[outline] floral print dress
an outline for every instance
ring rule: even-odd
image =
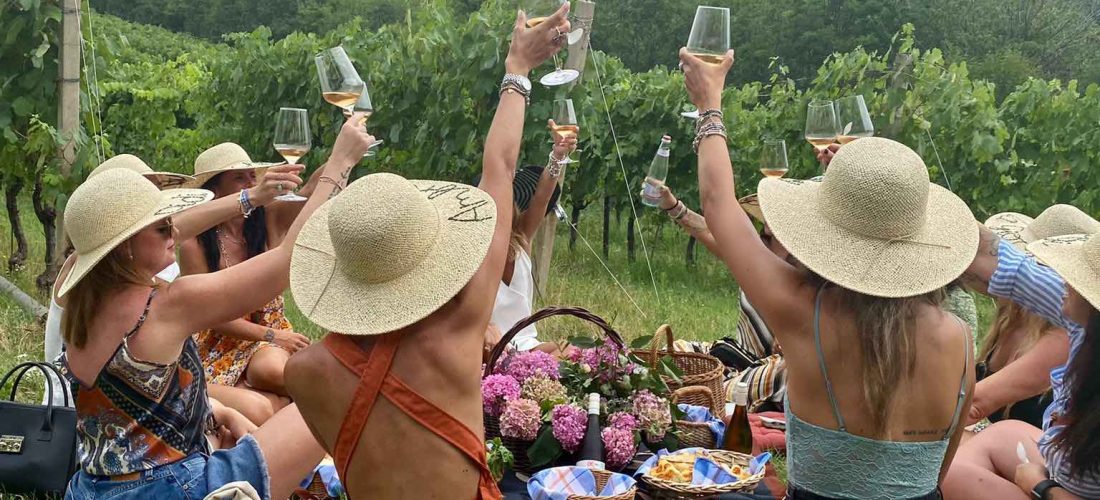
[[[264,347],[281,347],[274,343],[265,341],[248,341],[217,334],[211,328],[194,334],[204,369],[207,382],[222,385],[233,386],[237,384],[255,353]],[[265,327],[278,330],[290,330],[292,326],[286,317],[284,300],[281,294],[259,310],[252,313],[243,319]]]

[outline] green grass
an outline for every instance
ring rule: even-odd
[[[651,334],[663,323],[671,324],[676,337],[692,340],[711,340],[734,334],[739,312],[737,287],[724,266],[699,244],[696,249],[696,263],[689,267],[683,259],[688,237],[667,221],[657,237],[654,218],[643,218],[642,225],[656,284],[656,294],[639,238],[636,262],[630,263],[627,257],[625,226],[629,211],[624,212],[621,225],[613,215],[610,254],[606,262],[610,273],[600,264],[602,235],[600,206],[594,206],[583,212],[578,225],[580,232],[592,246],[593,252],[579,238],[574,250],[568,249],[569,225],[558,224],[553,262],[546,294],[536,298],[536,308],[551,305],[584,307],[606,320],[627,340]],[[41,359],[43,350],[42,328],[5,294],[0,294],[0,375],[19,362]],[[29,242],[29,257],[24,268],[14,273],[7,272],[6,265],[11,237],[6,217],[0,218],[0,256],[4,265],[4,276],[45,305],[49,297],[35,289],[34,279],[43,269],[44,240],[40,226],[28,203],[24,203],[22,218]],[[540,337],[546,340],[567,338],[581,333],[596,334],[597,330],[581,319],[558,317],[539,322]],[[321,329],[304,318],[295,306],[291,294],[287,293],[287,314],[297,330],[315,339],[323,334]],[[993,315],[992,300],[979,296],[980,337]],[[41,390],[42,378],[34,377],[26,389],[28,393]],[[625,292],[615,284],[612,274],[622,283]],[[629,297],[638,303],[636,308]]]

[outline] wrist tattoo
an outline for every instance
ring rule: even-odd
[[[275,334],[273,330],[273,329],[268,328],[265,333],[263,339],[268,342],[272,342],[274,340]]]
[[[345,183],[332,178],[327,176],[323,176],[319,178],[319,182],[327,183],[334,187],[329,195],[329,199],[334,197],[341,192],[344,188]]]

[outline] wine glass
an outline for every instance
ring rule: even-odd
[[[761,159],[760,171],[765,176],[779,178],[784,176],[788,171],[789,167],[788,162],[786,145],[784,139],[767,139],[763,141],[763,149]]]
[[[365,89],[365,84],[358,74],[344,50],[340,45],[317,54],[315,60],[324,100],[342,109],[345,115],[350,115],[356,102]]]
[[[520,0],[520,7],[527,15],[526,28],[533,28],[545,21],[556,12],[568,0]],[[571,69],[562,69],[556,52],[553,56],[555,71],[543,76],[539,82],[548,87],[564,85],[576,80],[580,75],[578,71]],[[574,35],[570,32],[569,37],[579,39],[579,35]]]
[[[360,125],[365,127],[368,121],[373,114],[374,108],[370,98],[368,89],[364,87],[353,107],[352,112],[365,114],[360,123]],[[384,141],[378,139],[370,145],[368,151],[362,156],[369,157],[376,155],[376,148],[382,145]]]
[[[722,64],[730,47],[730,13],[728,8],[705,6],[698,6],[686,47],[688,52],[709,64]],[[685,118],[697,119],[699,115],[699,110],[681,113]]]
[[[280,108],[276,121],[274,144],[276,151],[285,159],[288,164],[294,164],[311,149],[311,138],[307,110],[299,108],[285,108]],[[275,197],[276,200],[287,201],[306,201],[306,198],[292,192]]]
[[[566,138],[576,137],[579,131],[573,104],[572,99],[558,99],[553,102],[553,117],[555,124],[553,131]],[[561,164],[567,164],[573,162],[568,156],[559,162]]]
[[[846,144],[858,138],[874,136],[874,128],[862,94],[842,98],[836,101],[835,106],[840,129],[836,139],[841,145]]]
[[[826,100],[814,100],[808,105],[805,132],[805,139],[819,151],[827,149],[834,141],[839,134],[840,128],[837,120],[833,101]]]

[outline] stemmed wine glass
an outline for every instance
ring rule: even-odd
[[[556,12],[568,0],[520,0],[520,7],[527,15],[526,24],[528,28],[533,28],[545,21]],[[567,84],[577,79],[580,75],[578,71],[571,69],[562,69],[556,52],[553,56],[555,70],[539,79],[544,86],[558,86]],[[575,38],[579,39],[579,34],[570,33],[567,40]]]
[[[308,114],[305,108],[280,108],[276,121],[274,144],[276,151],[285,159],[288,164],[296,164],[311,148],[311,138],[308,120]],[[292,192],[275,197],[276,200],[295,202],[307,201],[306,198]]]
[[[763,151],[761,157],[760,172],[767,177],[783,177],[788,171],[789,167],[788,163],[786,145],[784,139],[767,139],[763,141]]]
[[[832,144],[839,134],[840,128],[837,120],[833,101],[825,100],[814,100],[808,105],[805,132],[805,139],[819,151],[825,150]]]
[[[578,134],[579,129],[574,109],[573,103],[571,99],[558,99],[553,102],[553,117],[555,124],[554,131],[565,138],[574,137]],[[568,156],[558,163],[562,164],[574,163]]]
[[[728,8],[705,6],[698,6],[686,47],[688,52],[709,64],[722,64],[730,47],[730,12]],[[695,119],[699,118],[699,110],[680,113],[686,118]]]
[[[363,113],[364,117],[361,122],[360,125],[365,127],[368,121],[375,111],[368,90],[365,86],[352,108],[352,113]],[[384,141],[377,140],[370,145],[368,151],[362,156],[367,157],[375,156],[376,152],[376,148],[382,145]]]
[[[840,130],[836,138],[841,145],[846,144],[859,138],[874,136],[874,128],[862,94],[842,98],[836,101],[836,113],[840,126]]]
[[[365,90],[365,84],[355,69],[343,48],[339,46],[324,51],[316,55],[315,60],[324,100],[342,109],[345,115],[349,115],[353,112],[353,108],[360,96]]]

